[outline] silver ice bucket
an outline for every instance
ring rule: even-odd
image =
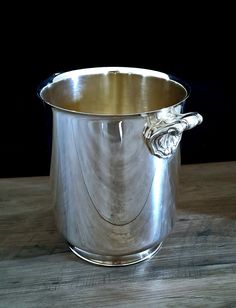
[[[77,70],[55,75],[42,86],[39,94],[43,101],[52,106],[53,114],[53,144],[51,168],[51,176],[53,184],[53,197],[58,228],[68,242],[71,249],[75,254],[85,260],[99,265],[116,266],[132,264],[149,258],[158,251],[163,241],[172,230],[175,219],[176,187],[180,162],[179,145],[183,131],[194,127],[202,122],[202,116],[197,113],[181,113],[183,105],[188,96],[188,90],[174,78],[161,72],[143,69],[120,67],[103,67]]]

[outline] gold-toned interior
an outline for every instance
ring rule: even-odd
[[[174,105],[184,100],[187,96],[187,91],[182,85],[174,81],[152,76],[144,76],[136,74],[132,74],[116,72],[111,72],[104,74],[97,74],[83,75],[65,79],[50,84],[43,88],[40,94],[43,100],[53,106],[67,110],[81,113],[101,115],[129,115],[155,111],[167,107]]]

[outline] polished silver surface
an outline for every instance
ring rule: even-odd
[[[110,266],[122,266],[129,265],[141,262],[142,261],[150,259],[151,257],[161,249],[162,243],[162,242],[156,246],[152,246],[152,247],[139,253],[130,254],[121,256],[118,259],[117,256],[110,256],[95,254],[85,251],[82,250],[69,244],[69,247],[73,253],[84,260],[97,265]]]
[[[168,158],[172,156],[176,151],[181,140],[182,134],[185,130],[189,130],[202,123],[203,119],[201,115],[195,112],[183,114],[176,113],[173,109],[164,115],[162,114],[158,116],[158,113],[147,116],[147,119],[143,133],[146,143],[151,153],[156,156],[162,158]]]
[[[53,145],[51,169],[51,175],[53,186],[53,197],[58,228],[69,243],[71,249],[74,253],[87,261],[101,265],[113,266],[133,264],[150,257],[158,250],[162,242],[172,230],[174,224],[177,181],[180,162],[179,155],[179,144],[183,131],[201,123],[202,119],[198,113],[181,114],[182,106],[188,95],[187,91],[182,85],[171,79],[165,74],[149,70],[129,68],[97,68],[73,71],[56,76],[41,90],[40,95],[44,101],[53,106]]]

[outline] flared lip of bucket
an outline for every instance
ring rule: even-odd
[[[56,109],[74,114],[82,115],[86,116],[111,117],[121,117],[144,116],[150,114],[156,113],[170,108],[174,108],[184,103],[189,96],[191,91],[190,86],[186,82],[181,79],[176,77],[171,74],[167,74],[159,71],[149,69],[130,67],[126,67],[113,66],[109,67],[97,67],[81,69],[72,70],[64,72],[56,73],[52,75],[47,79],[42,82],[39,86],[37,90],[37,94],[40,99],[47,104]],[[140,75],[146,77],[155,77],[169,81],[177,84],[185,90],[185,96],[178,102],[170,106],[159,109],[152,110],[148,111],[134,113],[120,114],[110,114],[88,113],[64,108],[53,104],[47,101],[43,98],[42,94],[45,89],[58,82],[65,79],[74,78],[78,78],[78,76],[89,75],[104,74],[113,73],[133,74]]]

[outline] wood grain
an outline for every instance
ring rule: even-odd
[[[206,164],[182,166],[177,221],[173,232],[165,242],[160,252],[150,260],[133,266],[116,268],[107,268],[95,266],[82,261],[70,252],[65,242],[56,231],[49,195],[48,177],[0,179],[0,307],[67,307],[128,307],[236,307],[236,162]]]

